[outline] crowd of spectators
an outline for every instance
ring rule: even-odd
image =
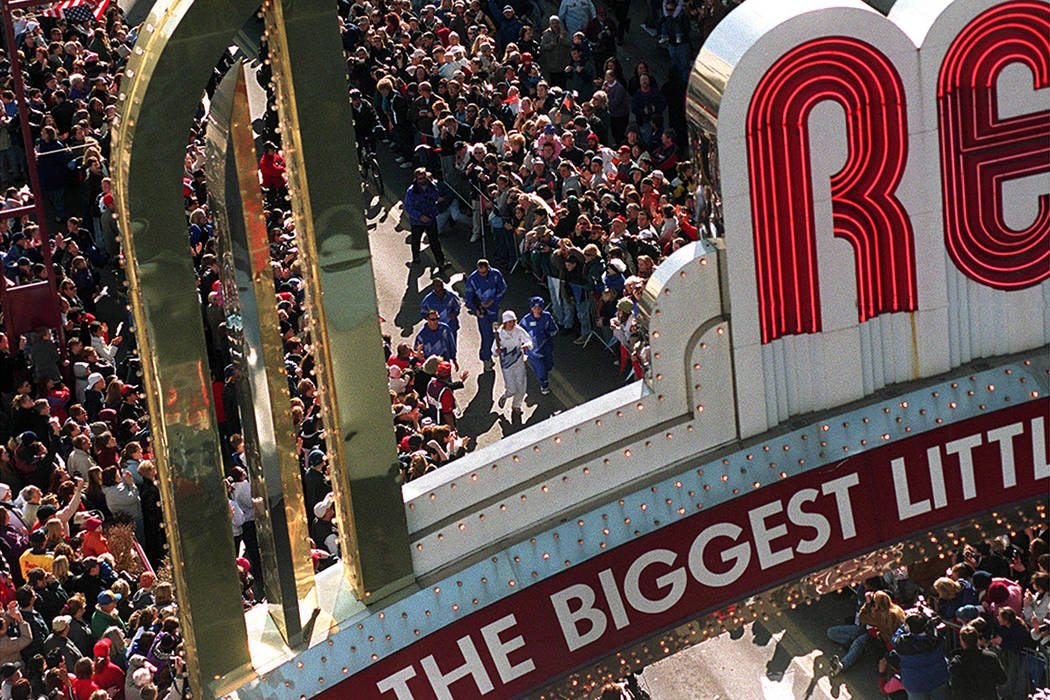
[[[111,2],[101,17],[43,9],[12,11],[16,43],[0,52],[0,182],[4,189],[2,209],[17,208],[33,201],[28,169],[34,159],[47,215],[47,238],[34,216],[0,218],[4,293],[52,278],[57,290],[61,326],[32,328],[17,337],[0,336],[0,576],[0,698],[142,699],[183,697],[187,690],[178,612],[171,583],[157,579],[166,549],[156,468],[124,285],[110,174],[111,136],[122,72],[137,32],[123,23],[120,7]],[[10,51],[20,51],[33,153],[26,153],[10,60]],[[183,186],[193,191],[192,175]]]
[[[411,229],[411,267],[423,265],[422,240],[425,234],[436,265],[441,305],[423,303],[423,319],[436,308],[439,319],[421,332],[423,342],[390,349],[392,401],[406,480],[440,466],[458,453],[466,437],[455,433],[452,369],[442,366],[439,389],[448,406],[433,406],[426,392],[442,359],[458,369],[455,347],[459,326],[460,298],[439,279],[448,264],[439,236],[458,228],[508,285],[536,286],[560,334],[583,346],[592,338],[620,354],[620,371],[641,378],[649,364],[646,330],[638,321],[638,304],[645,283],[661,260],[686,243],[720,232],[720,205],[707,176],[713,166],[703,140],[689,144],[684,114],[685,89],[691,52],[735,2],[652,3],[642,28],[658,40],[634,39],[666,48],[669,67],[661,83],[654,63],[642,59],[626,72],[624,46],[630,15],[628,3],[595,4],[590,0],[565,0],[556,7],[529,0],[504,4],[443,0],[435,5],[395,1],[386,6],[342,3],[344,45],[348,55],[354,118],[358,134],[378,133],[388,140],[403,167],[419,167],[404,200],[406,227]],[[465,313],[477,314],[484,371],[493,371],[490,352],[500,315],[499,303],[479,315],[466,298]],[[546,370],[536,374],[546,394]],[[694,148],[701,156],[697,162],[688,157]],[[531,338],[537,348],[549,338]]]
[[[15,44],[0,52],[0,181],[5,209],[30,204],[29,165],[35,162],[47,218],[47,237],[32,216],[1,218],[3,283],[8,290],[53,278],[59,297],[60,327],[38,327],[12,338],[0,335],[0,585],[0,697],[136,698],[175,697],[186,691],[178,613],[170,583],[160,581],[166,550],[156,469],[125,285],[110,173],[111,138],[123,71],[137,35],[114,2],[97,18],[59,11],[14,9]],[[729,6],[709,0],[686,6],[653,3],[642,28],[665,48],[670,69],[660,85],[654,67],[642,61],[626,76],[620,56],[630,17],[628,2],[595,5],[590,0],[526,1],[504,7],[489,3],[343,2],[339,11],[355,118],[362,139],[386,138],[400,164],[429,166],[442,188],[441,222],[452,212],[474,241],[485,235],[497,266],[543,284],[559,327],[624,345],[626,367],[640,374],[643,339],[633,320],[642,284],[660,260],[717,218],[717,199],[701,183],[709,163],[690,163],[682,108],[688,56]],[[316,567],[329,566],[339,555],[309,328],[305,325],[304,290],[266,61],[255,65],[271,102],[262,122],[260,170],[285,358]],[[195,265],[225,467],[237,561],[246,607],[261,598],[259,555],[236,394],[236,347],[228,332],[204,167],[202,121],[189,132],[183,183],[189,252]],[[472,440],[456,432],[452,364],[410,348],[389,347],[391,399],[406,480],[464,454]],[[20,52],[33,148],[25,151],[9,55]],[[427,402],[427,388],[435,378],[447,393]],[[436,231],[425,230],[431,250],[442,264]]]
[[[856,614],[850,621],[827,629],[827,637],[847,651],[830,659],[832,677],[872,655],[877,659],[880,691],[893,700],[1026,700],[1033,692],[1048,688],[1047,662],[1050,657],[1050,561],[1047,528],[1030,528],[972,544],[966,544],[933,563],[947,567],[924,580],[893,574],[868,579],[856,592]]]
[[[123,69],[137,36],[113,2],[100,20],[83,20],[15,10],[15,49],[22,54],[35,155],[24,152],[8,53],[0,53],[0,179],[5,209],[24,205],[32,197],[26,182],[29,159],[35,158],[48,211],[49,241],[30,217],[0,218],[5,289],[55,278],[62,327],[37,328],[16,338],[0,337],[0,547],[0,698],[63,697],[79,700],[175,698],[187,692],[179,618],[170,582],[159,581],[166,548],[153,448],[126,295],[110,179],[110,138]],[[447,268],[438,237],[456,228],[491,259],[472,274],[536,288],[557,328],[583,344],[594,334],[621,353],[621,369],[641,377],[647,365],[645,329],[637,320],[642,287],[663,258],[697,237],[720,234],[720,205],[708,178],[716,165],[700,143],[688,143],[683,106],[689,57],[732,4],[716,0],[648,4],[641,28],[666,55],[666,73],[644,60],[622,69],[631,12],[628,2],[517,0],[504,6],[491,1],[340,0],[339,11],[355,120],[361,139],[384,138],[403,167],[421,166],[436,195],[422,204],[427,221],[410,222],[414,244],[409,265],[421,264],[424,235],[440,269]],[[328,567],[340,556],[302,276],[266,65],[260,62],[257,76],[270,97],[259,161],[280,327],[316,568]],[[228,332],[204,169],[202,121],[189,134],[184,182],[188,246],[195,265],[236,550],[246,607],[261,600],[261,567],[237,398],[237,347]],[[470,449],[472,436],[457,433],[455,391],[466,376],[454,351],[429,352],[422,347],[435,338],[448,345],[442,326],[458,333],[459,308],[508,320],[479,286],[456,292],[438,276],[421,312],[432,335],[387,348],[391,408],[405,481],[439,467]],[[978,613],[966,626],[1008,648],[1025,636],[1046,647],[1045,534],[1022,547],[1024,569],[1001,572],[960,562],[950,578],[975,590]],[[1010,576],[1031,589],[1011,620],[998,595]],[[907,635],[895,631],[883,642],[899,648],[901,680],[908,688]],[[1007,683],[1022,683],[1004,655]],[[938,580],[939,605],[950,599],[947,584]]]

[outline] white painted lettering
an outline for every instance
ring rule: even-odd
[[[623,602],[616,584],[614,575],[610,569],[605,569],[599,573],[599,581],[609,606],[610,612],[616,629],[621,629],[630,624],[626,609]]]
[[[597,640],[605,631],[607,626],[606,614],[594,607],[595,594],[592,588],[585,584],[575,584],[551,595],[551,600],[569,651],[574,651]],[[590,622],[590,629],[581,635],[576,624],[581,620]],[[581,602],[581,606],[575,613],[569,610],[568,601],[575,598]]]
[[[505,684],[530,672],[535,670],[535,664],[531,658],[512,665],[509,660],[509,654],[525,645],[523,637],[518,635],[504,642],[500,640],[500,633],[505,631],[517,624],[514,614],[509,614],[483,627],[480,631],[499,675],[501,681]]]
[[[429,655],[421,660],[424,671],[438,700],[453,700],[454,696],[448,688],[452,683],[471,675],[481,695],[491,692],[494,688],[471,637],[467,635],[459,639],[457,643],[464,658],[464,664],[445,674],[441,672],[433,655]]]
[[[907,478],[907,472],[904,458],[894,458],[891,463],[892,472],[899,519],[904,520],[931,511],[930,499],[925,499],[912,503]]]
[[[730,523],[716,523],[706,528],[694,540],[688,553],[688,568],[693,577],[701,584],[713,587],[723,587],[735,582],[745,571],[750,561],[751,549],[746,541],[722,551],[721,558],[724,563],[734,563],[729,570],[720,574],[710,571],[704,561],[704,549],[714,538],[721,537],[737,540],[743,531],[740,527]]]
[[[947,494],[945,484],[943,468],[940,452],[940,446],[927,448],[927,456],[928,468],[930,476],[933,501],[933,508],[938,509],[947,506]]]
[[[796,551],[802,554],[809,554],[817,552],[829,541],[831,532],[830,523],[824,515],[818,512],[807,512],[802,510],[802,504],[814,501],[821,494],[815,489],[801,489],[792,496],[788,503],[787,510],[787,516],[790,522],[799,526],[812,528],[817,532],[811,540],[801,540],[796,547]]]
[[[1050,460],[1048,460],[1046,448],[1046,436],[1043,417],[1039,416],[1031,420],[1034,473],[1034,477],[1037,481],[1043,479],[1050,478]]]
[[[407,684],[408,680],[416,676],[415,670],[410,666],[401,669],[394,674],[383,679],[377,683],[377,689],[381,694],[393,690],[397,700],[414,700],[413,695]]]
[[[1023,423],[1013,423],[987,432],[988,442],[999,442],[1003,484],[1004,488],[1009,488],[1016,485],[1016,472],[1013,442],[1014,437],[1023,433],[1024,429]]]
[[[973,455],[972,450],[982,444],[981,434],[979,433],[949,442],[945,447],[947,455],[958,454],[964,501],[975,498],[977,494],[975,485]]]
[[[647,598],[640,590],[640,577],[645,568],[657,562],[669,566],[673,565],[677,557],[675,552],[664,549],[656,549],[645,553],[637,558],[628,570],[624,581],[624,593],[629,604],[641,613],[656,614],[667,610],[680,600],[686,589],[686,573],[682,567],[678,567],[656,579],[657,586],[661,589],[670,587],[670,591],[662,598],[655,600]]]
[[[782,524],[767,528],[765,519],[783,511],[782,503],[778,500],[751,510],[748,514],[755,543],[755,548],[762,570],[791,560],[794,555],[790,547],[773,552],[770,544],[775,540],[788,534],[786,525]]]
[[[856,530],[849,492],[850,488],[859,484],[859,476],[855,472],[823,484],[821,492],[825,495],[834,494],[836,501],[840,525],[843,535],[843,539],[849,539],[856,536]]]

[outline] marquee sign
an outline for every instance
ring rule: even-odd
[[[327,700],[345,697],[351,685],[359,696],[405,700],[441,700],[515,696],[594,659],[707,610],[842,559],[987,510],[990,504],[1001,505],[1046,494],[1050,468],[1046,447],[1050,404],[1041,399],[965,420],[817,468],[678,521],[531,586],[434,633],[318,696]]]
[[[1042,0],[901,0],[887,18],[859,1],[784,3],[773,0],[748,0],[715,29],[698,57],[691,85],[691,116],[717,135],[727,240],[729,292],[743,436],[760,433],[790,416],[858,399],[888,384],[939,374],[977,357],[1015,352],[1050,342],[1050,103],[1050,6]],[[1031,322],[1002,326],[1001,318],[1023,313]],[[740,367],[762,367],[763,382]]]

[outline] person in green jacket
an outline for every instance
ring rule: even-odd
[[[116,612],[117,604],[122,596],[109,590],[104,590],[98,594],[96,609],[91,617],[90,628],[92,636],[96,640],[101,638],[109,627],[117,626],[126,634],[127,628],[125,623]]]

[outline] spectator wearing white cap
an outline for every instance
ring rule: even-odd
[[[522,403],[525,397],[527,384],[526,361],[528,351],[532,349],[533,343],[528,333],[517,324],[516,314],[511,309],[502,313],[502,323],[493,341],[492,353],[499,358],[502,373],[504,380],[504,392],[498,400],[499,407],[503,408],[508,398],[511,399],[511,408],[512,414],[521,412]]]
[[[56,648],[61,651],[67,667],[72,669],[81,656],[80,651],[68,636],[72,618],[68,615],[58,615],[52,620],[51,625],[52,632],[44,642],[45,654]]]
[[[334,500],[334,495],[330,491],[323,499],[314,505],[313,509],[314,519],[311,524],[310,531],[311,536],[316,546],[321,546],[333,555],[338,556],[340,552],[340,548],[338,536],[333,520],[335,515]]]

